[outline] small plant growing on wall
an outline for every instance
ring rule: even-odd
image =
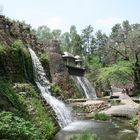
[[[52,83],[51,86],[51,91],[54,95],[59,96],[61,91],[60,87],[54,83]]]

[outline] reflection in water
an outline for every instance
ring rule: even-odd
[[[94,132],[100,139],[101,140],[133,140],[135,139],[137,134],[131,129],[126,129],[126,125],[124,129],[123,126],[119,126],[116,122],[112,123],[113,122],[105,122],[95,121],[87,120],[83,120],[81,121],[77,121],[70,124],[66,127],[64,128],[56,135],[54,140],[71,140],[69,139],[75,135],[80,134],[82,134],[84,132],[89,132],[93,133]]]

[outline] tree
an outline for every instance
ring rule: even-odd
[[[47,43],[47,42],[52,40],[53,38],[53,36],[51,32],[50,28],[49,28],[46,26],[42,26],[38,27],[38,28],[36,32],[36,34],[40,42]]]
[[[55,41],[56,40],[60,41],[61,31],[62,30],[56,29],[52,31],[52,37]]]
[[[89,53],[90,55],[91,51],[92,47],[93,47],[93,41],[94,43],[93,39],[94,41],[93,32],[93,28],[90,24],[89,26],[85,27],[86,28],[82,30],[81,38],[82,40],[82,45],[84,53],[85,54]]]
[[[118,54],[119,54],[116,61],[123,59],[124,60],[128,61],[132,64],[133,70],[133,74],[134,78],[133,82],[135,87],[135,89],[140,89],[140,73],[139,66],[140,68],[139,61],[138,57],[140,53],[140,29],[138,24],[134,26],[135,25],[129,25],[129,23],[128,21],[124,21],[122,24],[122,27],[120,24],[116,24],[112,29],[112,32],[110,38],[110,42],[109,46],[112,50]]]
[[[123,21],[122,25],[120,24],[115,24],[117,25],[113,26],[112,31],[110,37],[110,45],[109,43],[110,48],[114,50],[114,51],[122,56],[124,60],[129,60],[128,51],[127,52],[128,48],[126,42],[126,41],[128,37],[129,32],[131,31],[131,27],[128,21],[126,20],[127,21]]]
[[[112,65],[113,66],[107,67],[105,67],[101,69],[98,79],[99,81],[103,81],[108,80],[113,83],[120,85],[125,85],[129,83],[131,83],[132,85],[133,77],[132,63],[128,61],[121,61],[117,63]]]
[[[79,34],[77,32],[75,25],[72,25],[70,28],[70,32],[65,32],[67,33],[62,34],[61,39],[61,47],[63,51],[67,51],[75,55],[78,55],[76,54],[80,55],[82,50],[81,43],[81,38]]]
[[[61,39],[61,45],[60,46],[62,51],[65,51],[70,52],[71,48],[70,39],[70,34],[68,32],[64,32],[66,33],[62,34]]]
[[[107,35],[102,33],[101,30],[98,30],[95,35],[96,37],[95,41],[97,53],[99,57],[100,61],[103,65],[104,66],[105,66],[107,62],[106,61],[107,58],[106,58],[108,55],[107,51],[108,52],[107,42],[108,44],[108,39]]]
[[[133,65],[134,79],[134,85],[136,90],[140,90],[140,27],[138,31],[138,29],[136,30],[131,31],[128,36],[127,42],[129,50],[129,56],[131,57]]]
[[[70,28],[70,38],[71,44],[70,42],[71,46],[71,53],[75,54],[73,55],[78,55],[76,54],[80,55],[82,50],[81,44],[82,46],[81,42],[81,38],[79,34],[77,32],[75,25],[72,25]]]

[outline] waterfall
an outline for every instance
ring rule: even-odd
[[[58,121],[59,124],[61,128],[65,127],[66,126],[71,122],[72,122],[72,119],[70,109],[69,111],[65,104],[61,101],[52,96],[51,95],[50,90],[49,92],[50,85],[49,81],[46,79],[46,75],[44,70],[41,64],[41,63],[35,53],[31,48],[29,48],[29,52],[30,52],[33,64],[34,73],[35,81],[41,93],[41,95],[52,108],[56,114]]]
[[[85,97],[89,99],[93,98],[97,98],[95,90],[92,86],[90,82],[89,82],[87,78],[78,76],[72,76],[72,78],[76,84],[76,85],[82,94],[83,96],[83,93]]]

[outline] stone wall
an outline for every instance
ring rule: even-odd
[[[59,42],[55,40],[47,44],[43,44],[38,42],[36,37],[31,31],[29,26],[23,23],[16,21],[12,21],[8,19],[3,16],[0,16],[0,46],[1,44],[5,47],[11,47],[14,41],[18,39],[19,39],[24,43],[26,50],[27,54],[28,52],[27,47],[30,46],[40,57],[40,54],[48,52],[47,53],[49,58],[49,62],[43,63],[43,65],[47,74],[48,78],[51,82],[55,83],[60,86],[60,87],[62,91],[62,93],[60,93],[66,97],[72,97],[75,93],[74,89],[69,78],[68,70],[64,64],[63,60],[61,56],[61,50],[60,52]],[[32,75],[30,66],[32,66],[30,55],[26,57],[24,61],[24,57],[19,53],[16,53],[16,54],[9,52],[5,52],[7,53],[0,54],[0,77],[3,75],[10,78],[7,79],[9,79],[16,82],[24,80],[28,77],[32,79],[33,76],[30,75]],[[25,64],[26,62],[30,65]]]
[[[69,77],[67,69],[64,64],[62,59],[61,55],[56,53],[50,52],[49,55],[49,61],[50,59],[49,64],[50,70],[52,82],[55,83],[56,83],[60,86],[62,90],[62,94],[66,96],[71,96],[72,93],[70,93],[71,90],[70,89],[71,87],[69,83]]]

